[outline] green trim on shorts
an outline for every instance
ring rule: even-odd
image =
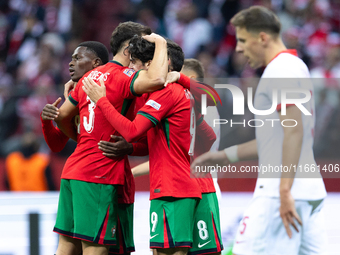
[[[192,255],[212,253],[220,252],[223,248],[220,225],[220,219],[218,202],[217,197],[215,192],[211,193],[203,193],[202,198],[199,202],[195,215],[194,231],[193,246],[189,250],[188,254]]]
[[[164,197],[151,200],[150,211],[150,248],[175,248],[184,247],[191,248],[193,240],[194,215],[199,199],[195,198],[183,198]]]

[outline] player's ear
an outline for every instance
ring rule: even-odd
[[[259,40],[261,44],[265,46],[267,45],[270,38],[269,34],[268,34],[264,32],[260,32],[259,35]]]
[[[94,68],[95,68],[103,64],[100,58],[95,58],[93,61],[93,65],[92,63],[93,67]]]
[[[147,69],[150,67],[152,60],[148,60],[150,61],[147,61],[145,65]]]

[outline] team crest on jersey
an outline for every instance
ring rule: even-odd
[[[161,105],[153,100],[152,101],[151,99],[147,101],[146,105],[148,105],[157,110],[159,110],[161,106]]]
[[[135,71],[132,69],[128,69],[130,68],[126,69],[122,72],[125,74],[130,77],[134,74]]]
[[[112,237],[116,236],[115,235],[116,231],[116,226],[115,226],[111,229]]]

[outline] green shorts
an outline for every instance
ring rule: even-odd
[[[150,248],[165,248],[192,247],[194,223],[194,216],[199,199],[195,198],[183,198],[163,197],[161,198],[151,200],[150,211]]]
[[[105,245],[119,245],[120,241],[118,236],[131,235],[126,233],[120,234],[118,230],[121,230],[121,222],[118,213],[119,211],[117,193],[117,187],[113,185],[99,184],[73,180],[62,179],[61,183],[56,223],[54,228],[54,232],[63,235],[82,240]]]
[[[223,248],[221,236],[220,223],[219,208],[216,193],[203,193],[196,210],[194,227],[193,244],[192,248],[189,250],[188,254],[192,255],[213,253],[220,252]]]
[[[119,228],[119,242],[117,245],[111,246],[110,245],[109,254],[126,254],[130,252],[134,252],[135,251],[133,235],[133,215],[134,205],[132,204],[120,204],[122,203],[118,204]]]

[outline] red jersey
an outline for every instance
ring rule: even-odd
[[[142,115],[154,123],[155,127],[149,130],[147,134],[149,150],[150,168],[150,199],[168,196],[175,197],[201,197],[201,191],[196,179],[190,177],[190,160],[189,151],[191,139],[190,132],[190,116],[191,110],[190,103],[191,95],[189,91],[177,84],[170,84],[164,89],[151,93],[146,101],[145,105],[139,110],[137,114]]]
[[[196,123],[196,130],[194,155],[193,159],[209,151],[212,145],[215,141],[216,139],[216,135],[213,130],[204,120],[202,115],[201,115],[197,112],[198,119]],[[197,183],[198,181],[202,193],[209,193],[216,192],[212,177],[210,173],[209,173],[203,178],[197,178]]]
[[[65,164],[61,178],[66,179],[72,179],[95,183],[124,185],[128,179],[133,176],[128,176],[131,172],[126,156],[121,158],[111,159],[102,155],[102,151],[98,149],[98,141],[103,140],[110,141],[110,135],[120,135],[104,117],[101,110],[88,98],[82,87],[82,79],[78,83],[75,89],[71,94],[69,98],[71,102],[79,108],[80,122],[80,133],[77,147],[74,152],[68,159]],[[82,77],[90,77],[99,84],[99,78],[105,81],[107,98],[112,105],[122,114],[126,114],[133,99],[136,95],[133,90],[133,84],[138,74],[131,69],[124,67],[119,63],[111,60],[110,62],[87,73]]]
[[[200,105],[200,94],[206,91],[210,87],[204,84],[198,82],[188,77],[181,73],[178,83],[193,92],[195,98],[196,104],[194,104],[196,116],[199,116],[197,120],[196,126],[195,147],[194,152],[195,158],[210,150],[212,145],[216,139],[216,135],[212,129],[205,121],[204,123],[203,117],[200,113],[198,105]],[[210,172],[203,178],[197,178],[197,183],[198,181],[202,193],[209,193],[216,192],[212,178]],[[201,90],[200,92],[199,86],[204,87],[206,90]],[[213,101],[207,104],[212,106]],[[208,97],[211,101],[212,97]],[[219,94],[215,93],[217,95],[216,99]]]
[[[190,132],[190,120],[191,110],[190,103],[191,95],[189,91],[178,84],[170,84],[164,89],[151,93],[145,104],[139,111],[133,123],[124,117],[109,103],[108,99],[104,97],[97,101],[97,105],[111,124],[124,136],[127,141],[133,140],[139,137],[148,130],[148,141],[150,160],[150,199],[168,196],[181,198],[190,197],[196,197],[201,198],[201,191],[196,179],[190,177],[190,160],[189,151],[191,139]]]

